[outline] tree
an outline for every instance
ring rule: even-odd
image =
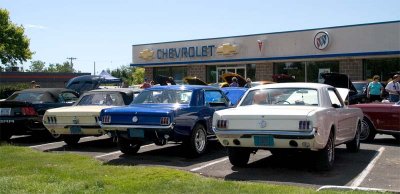
[[[73,64],[69,63],[71,62],[66,61],[62,64],[58,64],[58,62],[55,66],[55,70],[56,70],[55,72],[73,73],[77,72],[76,71],[73,67]]]
[[[45,66],[45,62],[38,60],[34,61],[31,61],[31,64],[29,68],[31,68],[27,71],[32,72],[44,72],[46,70]]]
[[[0,9],[0,59],[2,64],[6,69],[9,68],[15,67],[18,62],[22,63],[27,61],[27,59],[31,59],[33,52],[30,51],[29,47],[30,41],[24,34],[24,30],[23,26],[18,26],[15,24],[13,24],[9,18],[9,12],[5,9]]]
[[[124,82],[130,85],[140,84],[143,83],[144,79],[144,68],[132,67],[131,67],[128,65],[124,65],[112,71],[111,70],[111,75],[115,77],[121,78],[123,82]]]

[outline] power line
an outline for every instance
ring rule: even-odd
[[[68,60],[69,58],[71,65],[72,66],[73,66],[73,62],[72,61],[77,59],[78,58],[71,57],[67,57]]]

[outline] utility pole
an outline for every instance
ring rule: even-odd
[[[77,58],[72,57],[68,57],[66,58],[70,60],[71,68],[71,72],[73,72],[73,64],[72,60],[76,60]]]
[[[96,65],[94,61],[94,71],[93,75],[96,75]]]

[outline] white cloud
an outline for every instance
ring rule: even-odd
[[[46,26],[38,25],[30,24],[25,25],[26,28],[39,29],[47,29],[47,27]]]

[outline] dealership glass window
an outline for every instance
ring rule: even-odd
[[[209,83],[216,83],[217,72],[216,67],[215,65],[210,65],[212,66],[208,65],[210,66],[206,66],[206,82]]]
[[[380,76],[382,81],[388,81],[395,73],[400,71],[400,58],[383,58],[379,59],[367,59],[363,60],[363,64],[364,68],[363,77],[365,79],[371,79],[374,75],[378,75]]]
[[[157,67],[153,68],[153,73],[154,77],[157,75],[162,75],[170,77],[173,77],[175,82],[178,84],[182,83],[183,78],[187,76],[187,67],[185,66],[180,66],[176,67]]]
[[[293,78],[297,82],[315,82],[315,83],[323,81],[321,77],[320,78],[320,73],[329,72],[339,72],[339,61],[314,61],[310,62],[293,62],[275,63],[273,64],[274,68],[274,75],[278,75],[280,74],[287,75]]]
[[[246,78],[250,78],[252,81],[256,81],[255,79],[256,65],[254,64],[246,64]]]

